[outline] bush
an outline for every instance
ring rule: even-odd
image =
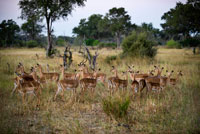
[[[106,63],[111,64],[112,61],[117,59],[117,56],[107,56],[105,60]]]
[[[136,33],[134,30],[130,35],[125,38],[122,43],[122,47],[123,51],[122,56],[138,56],[142,57],[146,56],[149,57],[154,57],[156,54],[156,49],[152,47],[155,45],[155,42],[149,39],[148,36],[147,32]]]
[[[175,41],[172,39],[168,41],[167,40],[166,46],[169,48],[181,48],[181,44],[180,46],[179,42]]]
[[[104,43],[102,42],[98,44],[98,47],[101,48],[105,47],[110,48],[116,48],[118,46],[114,43]]]
[[[97,40],[92,39],[89,39],[85,40],[86,45],[89,46],[95,46],[100,42]]]
[[[127,115],[127,111],[130,103],[130,101],[129,97],[125,97],[119,98],[121,97],[114,97],[116,96],[112,97],[111,96],[102,100],[103,110],[108,116],[113,117],[117,120],[117,119],[125,117]]]
[[[56,45],[59,46],[65,46],[66,43],[64,39],[59,38],[59,39],[56,40]]]
[[[193,47],[200,46],[200,39],[198,38],[188,38],[180,42],[181,45],[185,47]]]
[[[32,48],[37,47],[37,41],[33,40],[28,41],[26,43],[26,45],[28,48]]]

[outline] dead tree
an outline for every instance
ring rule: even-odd
[[[48,74],[49,72],[49,64],[48,63],[46,67]]]
[[[7,65],[8,67],[7,70],[8,68],[8,73],[10,73],[10,65],[7,61]]]
[[[96,51],[94,56],[92,55],[91,54],[88,48],[84,45],[85,51],[86,51],[86,55],[83,56],[89,61],[89,65],[92,70],[95,70],[97,57],[99,56],[98,52]]]
[[[63,60],[63,65],[65,69],[69,68],[72,63],[73,59],[72,61],[72,53],[70,49],[70,46],[66,46],[64,53]]]

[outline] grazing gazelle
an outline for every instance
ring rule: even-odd
[[[37,64],[36,69],[39,69],[39,75],[40,79],[44,79],[46,83],[48,79],[49,80],[52,80],[58,82],[60,74],[59,76],[59,73],[44,73],[42,69],[42,66],[39,64]]]
[[[40,95],[41,91],[39,90],[41,90],[40,85],[41,84],[35,81],[24,81],[22,77],[17,73],[16,72],[17,77],[17,81],[16,92],[17,90],[20,94],[21,92],[22,98],[22,100],[24,104],[25,96],[28,92],[29,93],[34,94],[37,98],[37,107],[40,103]]]
[[[72,89],[73,90],[73,94],[77,93],[76,92],[76,88],[78,87],[79,83],[80,74],[78,73],[76,73],[75,76],[75,78],[73,79],[67,79],[59,80],[57,84],[57,88],[58,86],[57,90],[56,95],[55,93],[54,100],[55,100],[57,96],[60,92],[61,90],[62,92],[62,97],[63,99],[64,91],[65,90],[71,90]],[[74,71],[76,72],[76,70]]]

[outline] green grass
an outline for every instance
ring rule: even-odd
[[[0,50],[0,124],[1,133],[87,133],[200,133],[200,81],[200,55],[193,55],[191,49],[169,49],[159,48],[158,53],[154,60],[150,59],[126,58],[122,60],[118,57],[110,62],[109,65],[105,60],[107,56],[118,55],[122,50],[111,50],[103,49],[99,50],[100,55],[97,60],[98,64],[102,71],[107,74],[107,78],[113,75],[110,73],[111,65],[115,65],[118,69],[120,74],[127,69],[125,63],[135,65],[136,70],[140,70],[142,72],[146,72],[152,68],[153,70],[153,65],[160,65],[166,68],[165,69],[177,71],[182,70],[184,75],[176,86],[170,86],[160,93],[152,92],[147,94],[143,93],[141,97],[137,94],[133,96],[132,90],[128,86],[128,90],[124,93],[118,92],[111,97],[107,88],[100,83],[97,86],[94,94],[91,94],[90,91],[86,91],[84,95],[81,95],[79,87],[76,96],[72,96],[72,92],[68,91],[65,91],[64,100],[58,95],[56,101],[53,101],[53,97],[57,88],[55,83],[47,84],[42,90],[40,110],[36,108],[36,100],[33,96],[28,95],[25,105],[22,105],[21,95],[17,93],[11,98],[11,93],[13,86],[13,81],[15,68],[19,62],[23,63],[27,72],[29,72],[30,67],[38,63],[44,66],[44,71],[46,71],[46,64],[48,63],[52,72],[59,70],[59,66],[62,62],[61,58],[46,59],[44,50],[39,48],[29,49],[23,49],[4,49]],[[128,97],[129,102],[127,109],[120,108],[127,112],[119,118],[112,118],[113,114],[106,114],[103,104],[105,100],[110,104],[114,104],[113,102],[123,103]],[[78,68],[77,65],[83,58],[74,50],[78,48],[73,48],[73,60],[72,68]],[[108,110],[116,110],[114,105],[106,108]],[[35,57],[36,52],[40,56],[39,60]],[[65,48],[58,48],[62,54]],[[8,69],[7,63],[10,63],[10,72]],[[117,117],[121,114],[116,113]],[[172,76],[175,77],[176,73]]]

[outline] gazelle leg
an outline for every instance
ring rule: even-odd
[[[12,97],[15,91],[16,91],[17,85],[18,84],[14,83],[14,87],[11,93],[11,95]]]
[[[25,95],[26,94],[22,93],[22,102],[24,105],[25,101]]]
[[[55,100],[58,94],[59,94],[62,89],[59,84],[58,87],[58,88],[56,93],[54,97],[54,101]]]

